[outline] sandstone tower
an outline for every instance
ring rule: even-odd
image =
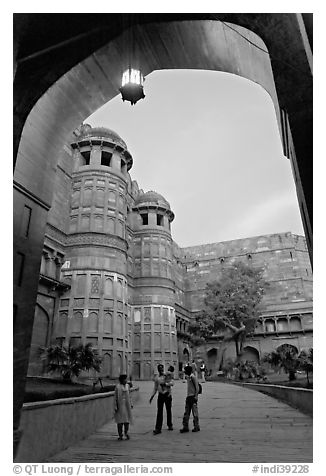
[[[132,210],[134,217],[133,247],[134,255],[134,284],[132,297],[133,309],[133,373],[135,378],[150,379],[154,368],[161,362],[165,365],[172,364],[177,370],[177,345],[174,284],[172,277],[173,258],[172,253],[172,243],[170,224],[174,218],[169,204],[162,196],[155,192],[150,191],[146,193],[139,194],[134,203]]]
[[[132,158],[123,140],[115,133],[107,129],[84,127],[80,136],[72,145],[74,151],[69,229],[66,250],[66,261],[63,271],[66,282],[70,281],[71,287],[70,296],[62,300],[55,332],[57,339],[62,339],[65,344],[91,343],[103,355],[102,373],[114,377],[131,369],[131,349],[129,345],[127,266],[126,218],[127,212],[126,194],[130,179],[128,172],[132,165]]]

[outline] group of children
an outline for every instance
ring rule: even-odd
[[[127,381],[127,375],[123,374],[119,376],[119,382],[116,386],[115,390],[114,407],[114,418],[117,424],[118,436],[118,440],[123,440],[123,432],[126,440],[130,440],[129,433],[129,426],[133,421],[131,409],[133,408],[130,392],[130,386]],[[163,417],[163,405],[165,404],[167,411],[168,429],[173,431],[171,408],[172,403],[171,388],[173,384],[174,367],[170,366],[165,374],[162,363],[158,367],[159,374],[154,380],[154,390],[150,400],[151,401],[158,390],[158,410],[155,431],[152,433],[157,434],[161,432]],[[197,404],[198,387],[197,378],[194,374],[191,366],[186,366],[185,372],[188,378],[188,386],[185,413],[183,420],[183,428],[181,432],[189,431],[188,424],[191,411],[194,417],[194,427],[193,431],[200,431],[199,426]]]

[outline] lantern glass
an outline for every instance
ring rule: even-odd
[[[130,68],[123,73],[122,78],[122,86],[124,86],[129,83],[141,85],[143,84],[143,77],[140,71],[135,69],[132,69]]]

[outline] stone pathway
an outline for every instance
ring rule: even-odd
[[[137,463],[166,462],[176,463],[207,462],[216,463],[220,462],[283,463],[312,463],[312,418],[303,414],[287,405],[259,392],[238,386],[216,382],[206,382],[203,386],[203,394],[199,396],[199,411],[201,432],[180,434],[186,389],[186,384],[181,381],[176,381],[173,391],[173,410],[174,432],[168,431],[165,425],[161,434],[153,436],[152,432],[155,424],[156,408],[156,397],[150,406],[148,402],[153,386],[153,382],[138,382],[140,389],[139,399],[133,409],[135,423],[130,428],[130,441],[117,441],[116,425],[112,420],[88,438],[49,459],[48,462],[79,463],[91,462],[96,463],[133,462]]]

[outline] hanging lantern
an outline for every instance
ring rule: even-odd
[[[118,89],[121,93],[123,101],[130,101],[131,105],[134,105],[139,99],[143,99],[145,96],[143,90],[143,86],[144,78],[141,72],[135,69],[130,68],[124,72],[122,76],[122,86]]]

